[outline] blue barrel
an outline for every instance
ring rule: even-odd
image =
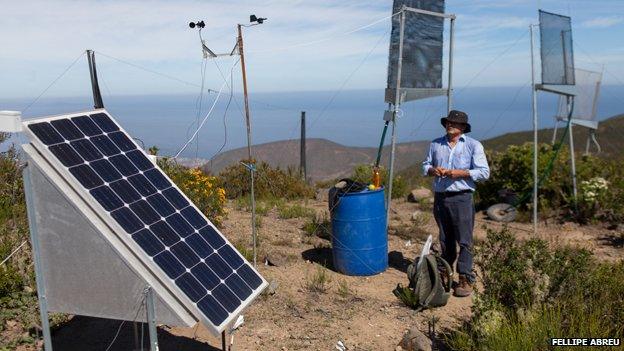
[[[340,272],[348,275],[359,276],[365,276],[377,274],[386,270],[388,265],[388,243],[386,229],[386,215],[384,190],[381,188],[376,190],[364,190],[360,192],[340,194],[331,212],[332,228],[332,250],[334,267]]]

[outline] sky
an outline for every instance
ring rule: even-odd
[[[216,53],[230,52],[235,44],[237,23],[248,23],[250,13],[269,18],[263,25],[244,28],[245,56],[250,92],[309,91],[345,89],[383,89],[386,83],[391,6],[391,1],[334,0],[249,1],[243,0],[211,1],[176,0],[134,1],[0,0],[3,17],[0,23],[0,98],[33,98],[45,91],[45,96],[83,96],[91,93],[84,49],[95,49],[101,88],[110,95],[177,94],[197,93],[202,80],[202,55],[198,32],[188,27],[190,21],[205,20],[206,28],[201,32],[208,46]],[[624,0],[549,1],[447,0],[446,12],[457,14],[454,77],[454,86],[521,86],[530,81],[529,24],[537,23],[537,8],[572,16],[573,35],[576,66],[588,69],[605,69],[604,84],[624,85]],[[226,78],[232,71],[235,90],[240,90],[240,71],[233,56],[207,61],[204,78],[205,87],[218,91],[223,85],[222,73]]]

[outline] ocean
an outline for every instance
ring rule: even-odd
[[[348,146],[378,146],[383,127],[383,110],[389,107],[383,102],[384,92],[380,90],[256,93],[250,91],[250,106],[252,125],[252,143],[257,144],[288,139],[299,139],[301,111],[306,111],[307,138],[323,138]],[[104,96],[104,103],[109,112],[135,137],[146,147],[157,146],[163,156],[177,153],[197,128],[198,112],[198,95]],[[472,127],[472,136],[481,140],[512,132],[532,129],[531,103],[530,87],[492,87],[456,89],[453,106],[468,113]],[[219,98],[213,111],[198,134],[198,141],[190,143],[181,156],[209,159],[218,152],[247,146],[243,101],[240,94],[234,94],[228,108],[229,94],[224,93]],[[402,142],[433,139],[444,132],[439,121],[446,108],[446,97],[440,97],[405,103],[401,108],[402,112],[397,124],[397,141]],[[24,112],[24,118],[89,110],[92,106],[91,96],[58,98],[42,98]],[[603,86],[597,110],[598,119],[602,120],[624,112],[624,86]],[[556,95],[539,92],[539,128],[553,127],[557,106]],[[22,110],[34,99],[0,99],[0,110]],[[215,100],[216,94],[204,95],[199,121],[203,119]],[[390,131],[385,142],[390,142]]]

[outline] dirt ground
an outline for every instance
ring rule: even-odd
[[[352,277],[335,272],[332,267],[331,246],[328,240],[305,234],[302,228],[306,220],[302,218],[280,219],[275,208],[262,217],[259,233],[259,270],[266,280],[277,286],[273,294],[264,293],[244,312],[245,324],[233,333],[233,350],[335,350],[337,342],[342,342],[348,350],[395,350],[405,331],[412,327],[428,332],[431,321],[435,319],[435,331],[439,332],[456,326],[471,315],[472,298],[453,298],[442,308],[417,313],[403,305],[391,292],[398,283],[407,284],[405,268],[419,252],[427,234],[437,235],[437,227],[428,209],[423,209],[417,220],[419,229],[415,234],[408,229],[415,224],[412,215],[420,205],[400,200],[394,203],[390,227],[409,228],[398,235],[389,235],[390,267],[383,273],[369,277]],[[133,324],[118,321],[76,316],[60,326],[53,334],[54,350],[105,350],[119,329],[119,334],[110,350],[136,350]],[[622,259],[621,237],[606,228],[565,224],[539,224],[539,234],[554,245],[571,244],[591,249],[598,256],[607,260]],[[160,350],[221,350],[221,339],[213,337],[201,326],[190,328],[159,326]],[[236,209],[231,202],[228,206],[229,214],[222,231],[234,243],[250,243],[250,214]],[[486,228],[499,229],[501,224],[489,221],[479,212],[475,226],[475,239],[485,238]],[[325,269],[328,280],[325,292],[312,292],[307,287],[321,268]],[[532,224],[513,223],[508,226],[519,237],[531,236]],[[313,208],[319,215],[327,210],[327,201],[308,200],[304,205]],[[276,266],[264,265],[265,255],[275,262]],[[31,346],[23,346],[17,350],[32,350]]]

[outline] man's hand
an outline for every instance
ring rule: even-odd
[[[432,176],[436,176],[440,177],[445,176],[445,174],[448,170],[442,167],[431,167],[428,172],[429,175]]]
[[[466,170],[453,169],[451,170],[446,170],[446,171],[445,175],[453,179],[463,178],[470,177],[470,173]]]

